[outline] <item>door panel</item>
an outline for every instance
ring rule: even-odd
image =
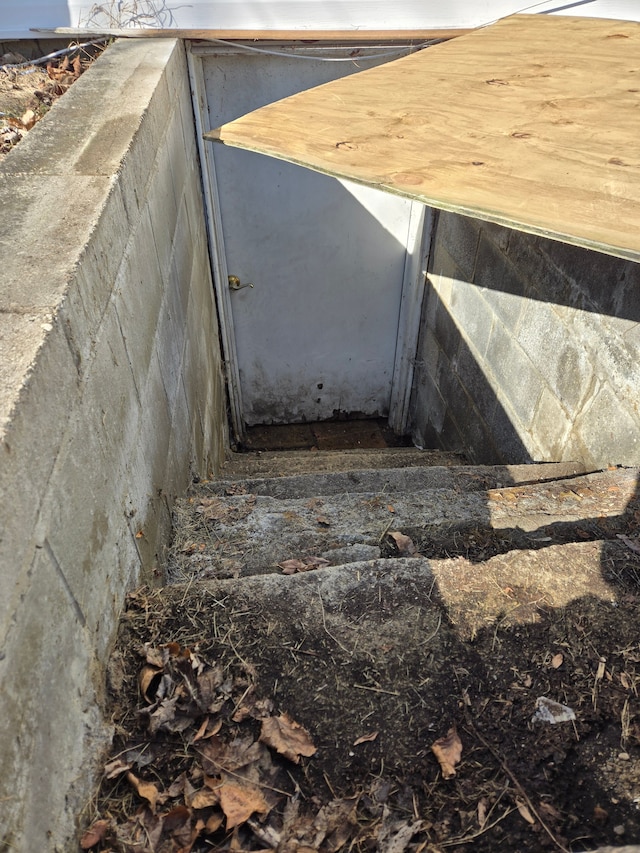
[[[412,202],[379,191],[338,180],[258,154],[219,146],[212,146],[227,272],[252,285],[229,294],[242,401],[242,418],[247,425],[326,419],[342,411],[384,416],[388,415]],[[202,57],[210,128],[279,98],[361,69],[351,63],[337,63],[260,55],[225,54]]]

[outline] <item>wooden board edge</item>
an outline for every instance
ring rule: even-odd
[[[177,38],[195,40],[252,41],[346,42],[354,43],[375,41],[394,42],[449,40],[470,33],[473,29],[466,28],[391,30],[232,30],[156,28],[150,29],[86,28],[59,27],[55,28],[32,28],[31,32],[49,36],[63,36],[89,38],[102,36],[132,38]]]

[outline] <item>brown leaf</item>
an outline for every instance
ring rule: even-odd
[[[315,754],[316,748],[313,744],[310,734],[304,728],[285,713],[277,717],[270,717],[263,720],[259,740],[283,755],[294,763],[299,763],[300,755],[309,757]]]
[[[30,109],[27,109],[21,118],[21,121],[26,130],[30,130],[34,126],[36,122],[36,116],[34,111]]]
[[[344,800],[334,800],[321,808],[313,821],[313,829],[315,830],[314,847],[320,847],[333,853],[343,849],[346,843],[358,828],[356,813],[358,802],[354,799],[346,799]]]
[[[224,820],[224,814],[219,811],[214,811],[208,818],[205,827],[207,833],[212,834],[219,829],[222,824]]]
[[[224,742],[215,734],[208,740],[202,743],[200,751],[203,760],[202,765],[205,772],[217,772],[221,769],[231,772],[255,763],[261,759],[266,751],[263,745],[254,740],[251,735],[241,738],[236,738],[229,743]]]
[[[87,850],[96,845],[104,838],[109,828],[109,820],[97,820],[92,825],[82,836],[80,841],[80,845],[83,850]]]
[[[139,685],[140,691],[144,699],[151,705],[155,700],[155,692],[158,686],[158,682],[163,669],[150,665],[145,665],[140,672],[139,677]]]
[[[270,810],[259,788],[255,785],[226,781],[220,789],[220,804],[226,818],[226,826],[228,830],[243,823],[254,813],[265,814]]]
[[[462,744],[455,728],[451,727],[446,736],[438,739],[432,744],[431,748],[439,763],[445,780],[456,775],[455,765],[460,761],[462,753]]]
[[[191,799],[190,804],[193,809],[202,809],[218,805],[220,801],[220,797],[219,792],[205,788],[197,791]]]
[[[105,779],[112,779],[131,769],[132,764],[124,761],[120,758],[118,758],[107,763],[104,767]]]
[[[557,653],[552,657],[551,665],[554,669],[558,669],[562,665],[564,661],[564,657],[562,653]]]
[[[128,772],[126,777],[141,798],[142,797],[148,801],[151,809],[154,814],[159,795],[158,788],[152,783],[138,779],[133,773]]]
[[[191,742],[194,743],[202,739],[207,739],[218,733],[222,727],[222,719],[218,718],[215,722],[210,722],[210,718],[207,716],[203,721],[198,731]]]
[[[148,643],[145,643],[141,652],[145,658],[146,662],[157,669],[163,669],[168,659],[168,652],[166,647],[159,648],[155,647]]]
[[[478,802],[477,809],[477,817],[479,826],[482,830],[486,822],[487,816],[487,801],[485,798],[481,798]]]
[[[416,547],[410,537],[398,531],[393,531],[388,534],[395,542],[401,556],[411,557],[416,555],[417,553]]]
[[[278,564],[278,567],[282,569],[285,575],[289,575],[305,571],[307,568],[305,564],[300,559],[289,559]]]
[[[380,732],[376,731],[369,734],[358,737],[354,742],[352,746],[356,746],[363,743],[375,741],[377,738],[379,733]]]
[[[82,67],[80,55],[78,54],[75,58],[72,65],[74,73],[78,78],[82,72]]]
[[[324,567],[330,565],[329,560],[321,557],[312,556],[301,559],[295,558],[283,561],[277,565],[282,569],[284,574],[289,575],[310,570]]]

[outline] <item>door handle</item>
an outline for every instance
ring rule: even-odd
[[[243,284],[237,276],[233,275],[229,275],[228,278],[229,289],[236,291],[248,287],[253,288],[255,284],[247,282]]]

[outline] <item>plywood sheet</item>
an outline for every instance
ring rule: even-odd
[[[493,25],[401,59],[301,93],[262,108],[206,134],[207,139],[266,154],[412,198],[441,209],[450,210],[634,260],[640,260],[640,24],[597,19],[524,15],[508,18]]]

